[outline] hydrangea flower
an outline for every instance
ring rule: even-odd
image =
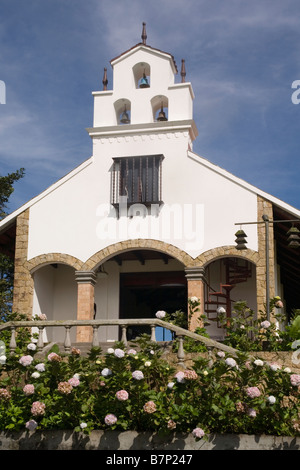
[[[276,398],[272,395],[268,396],[267,400],[270,404],[274,404],[276,402]]]
[[[25,427],[30,431],[34,431],[36,428],[38,424],[37,423],[35,420],[32,419],[27,422],[26,421]]]
[[[35,379],[40,377],[40,373],[36,371],[37,372],[33,372],[31,375],[32,378],[36,378]]]
[[[222,357],[221,358],[225,357],[225,352],[223,351],[218,351],[217,353],[218,357]]]
[[[23,391],[25,395],[29,395],[34,394],[35,390],[35,389],[34,385],[30,384],[26,384],[23,388]]]
[[[300,384],[300,375],[298,374],[292,374],[290,377],[291,384],[294,386],[299,386]]]
[[[109,368],[105,368],[101,371],[101,375],[105,377],[111,375],[112,373],[112,372]]]
[[[258,387],[248,387],[246,390],[246,394],[251,398],[256,398],[260,396],[261,394],[260,389],[259,391]]]
[[[170,419],[169,419],[167,423],[167,428],[171,430],[175,429],[176,427],[176,422],[174,420]]]
[[[47,356],[49,361],[52,362],[52,361],[55,362],[60,362],[62,360],[61,356],[57,354],[54,352],[51,353]]]
[[[37,401],[32,403],[31,411],[32,415],[36,416],[40,416],[45,414],[46,405],[43,402]]]
[[[36,349],[36,344],[32,343],[30,343],[27,345],[27,349],[33,351],[37,350]]]
[[[249,408],[247,412],[248,416],[249,416],[253,418],[255,418],[257,414],[255,410],[251,408],[250,409]]]
[[[185,375],[183,371],[180,371],[175,374],[175,378],[176,378],[178,383],[184,383],[185,381],[184,379]]]
[[[127,391],[125,390],[120,390],[116,392],[116,398],[120,401],[126,401],[129,397],[129,395]]]
[[[5,364],[6,362],[7,357],[5,355],[1,355],[0,358],[0,364]]]
[[[133,372],[132,373],[132,377],[137,380],[142,380],[144,377],[144,375],[142,371],[138,370],[137,370]]]
[[[156,412],[156,404],[152,401],[148,401],[143,407],[144,411],[148,414],[152,414],[152,413]]]
[[[10,400],[11,396],[11,393],[7,390],[4,388],[0,388],[0,401],[1,399],[4,400]]]
[[[137,354],[136,350],[132,349],[129,349],[127,353],[128,354],[136,355]]]
[[[87,423],[83,422],[80,423],[80,428],[83,429],[85,429],[87,427]]]
[[[197,373],[193,370],[185,370],[184,373],[184,379],[191,380],[196,380],[198,377]]]
[[[200,439],[201,438],[205,435],[205,433],[203,429],[198,427],[196,428],[192,431],[193,436]]]
[[[59,383],[57,388],[59,392],[65,394],[69,394],[71,393],[73,388],[72,385],[68,382],[64,381]]]
[[[113,414],[108,414],[106,415],[104,420],[106,425],[110,426],[116,423],[117,421],[117,417]]]
[[[269,321],[266,320],[260,323],[262,324],[260,326],[265,329],[269,328],[271,324]]]
[[[80,381],[79,378],[78,378],[74,376],[68,380],[68,382],[72,387],[76,387],[80,385]]]
[[[26,356],[22,356],[19,361],[20,364],[26,367],[27,366],[31,365],[32,361],[33,361],[33,357],[29,355],[24,355]]]
[[[115,348],[114,355],[119,358],[123,358],[125,356],[125,352],[121,349],[116,349]]]
[[[264,362],[262,360],[258,359],[254,361],[254,364],[258,366],[263,366],[264,364]]]
[[[166,316],[166,312],[164,311],[157,311],[156,314],[155,314],[158,319],[162,319]]]
[[[114,349],[112,348],[108,348],[107,351],[108,354],[114,354]]]
[[[40,363],[36,365],[35,368],[40,372],[44,372],[45,370],[45,365],[44,363]]]
[[[237,365],[236,361],[232,358],[227,358],[225,361],[226,365],[228,365],[230,367],[236,367]]]

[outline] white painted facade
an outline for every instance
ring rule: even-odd
[[[257,220],[257,195],[266,196],[262,192],[193,152],[193,142],[197,135],[197,129],[193,119],[193,106],[194,94],[190,82],[175,83],[176,65],[171,55],[141,43],[110,62],[113,68],[113,89],[93,92],[94,100],[94,112],[93,127],[87,130],[92,140],[92,156],[71,172],[19,210],[15,215],[25,209],[30,208],[28,248],[28,261],[43,255],[56,253],[74,257],[83,264],[100,251],[118,242],[129,240],[157,240],[183,251],[193,259],[214,248],[234,245],[236,223]],[[162,155],[161,178],[162,204],[147,208],[140,204],[132,206],[120,214],[111,204],[114,158]],[[34,282],[33,315],[45,313],[48,319],[75,319],[77,306],[77,285],[74,268],[60,263],[55,266],[41,263],[32,274]],[[120,275],[126,273],[185,272],[182,262],[171,258],[167,264],[157,259],[149,260],[143,265],[137,261],[127,260],[120,265],[113,260],[113,256],[107,256],[101,268],[106,274],[98,274],[95,290],[95,303],[97,307],[97,318],[118,318],[120,310]],[[255,268],[253,264],[251,278],[247,283],[237,285],[233,296],[235,300],[247,299],[250,306],[256,309]],[[249,225],[247,229],[248,248],[258,251],[257,225]],[[117,339],[117,329],[108,326],[99,332],[101,341],[113,341]],[[220,282],[217,272],[219,264],[212,266],[212,286],[216,291]],[[138,87],[144,72],[150,85],[147,89]],[[126,107],[131,123],[121,124],[120,119]],[[157,114],[162,107],[167,116],[167,121],[157,121]],[[210,329],[213,336],[221,336],[215,325]],[[144,307],[141,317],[155,314]],[[52,340],[52,332],[48,330],[48,339]]]

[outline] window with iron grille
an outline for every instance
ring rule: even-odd
[[[141,203],[145,205],[156,204],[162,204],[162,167],[163,155],[150,155],[148,156],[122,157],[113,159],[112,178],[112,204],[117,207],[120,202],[120,197],[127,197],[127,204],[130,205],[137,203]]]

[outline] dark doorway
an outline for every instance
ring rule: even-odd
[[[153,273],[136,273],[120,274],[120,318],[155,318],[155,313],[159,310],[163,310],[169,313],[173,313],[178,310],[187,311],[187,284],[185,276],[183,272],[155,272]],[[146,327],[133,327],[128,329],[128,339],[132,339],[142,333],[150,333],[150,329]],[[158,340],[168,338],[167,332],[157,331]]]

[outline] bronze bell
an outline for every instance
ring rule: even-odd
[[[163,106],[162,104],[161,109],[158,115],[157,120],[158,121],[167,121],[167,118],[164,111],[163,110]]]
[[[139,87],[142,88],[148,88],[150,85],[149,84],[146,76],[144,72],[143,75],[143,76],[141,80],[140,85]]]
[[[130,123],[129,115],[128,114],[126,110],[126,106],[125,105],[124,112],[122,114],[120,121],[121,123],[125,124]]]

